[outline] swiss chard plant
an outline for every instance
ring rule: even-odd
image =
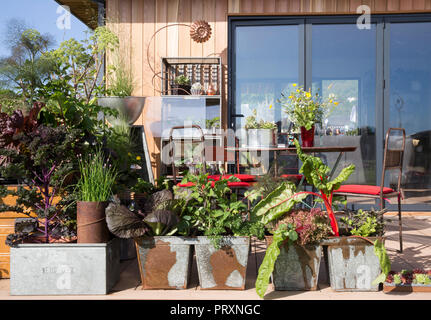
[[[312,195],[323,201],[327,214],[331,222],[331,225],[335,236],[339,236],[339,230],[337,221],[333,209],[334,191],[338,189],[342,183],[348,179],[350,175],[354,172],[355,166],[352,164],[342,169],[338,176],[330,181],[329,175],[331,169],[323,163],[322,159],[303,153],[298,141],[295,138],[295,144],[299,158],[303,163],[303,164],[299,172],[303,174],[309,184],[314,186],[319,192],[302,192],[304,193]]]

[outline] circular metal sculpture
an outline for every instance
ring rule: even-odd
[[[192,23],[190,27],[190,35],[191,37],[195,42],[202,43],[206,42],[211,36],[211,27],[206,21],[200,20]]]

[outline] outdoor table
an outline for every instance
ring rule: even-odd
[[[342,157],[345,152],[353,152],[358,148],[355,146],[321,146],[317,147],[300,147],[304,153],[313,153],[338,152],[339,154],[331,172],[329,176],[331,179]],[[274,169],[276,175],[278,172],[277,156],[278,152],[285,151],[289,153],[296,154],[296,147],[250,147],[247,146],[243,147],[226,147],[225,149],[228,151],[242,152],[261,151],[259,152],[265,151],[274,152]]]

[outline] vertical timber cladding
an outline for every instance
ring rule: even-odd
[[[216,54],[222,56],[223,70],[223,79],[222,120],[223,126],[227,127],[227,111],[228,103],[227,99],[228,15],[260,15],[355,14],[359,5],[368,5],[372,13],[431,12],[431,0],[106,0],[106,11],[107,25],[119,35],[122,57],[126,63],[130,63],[134,72],[135,86],[134,96],[158,96],[161,83],[156,77],[153,81],[153,75],[147,63],[147,48],[150,43],[149,57],[151,65],[155,67],[155,72],[160,72],[160,65],[161,57],[169,56],[174,57],[196,57],[207,56]],[[196,20],[206,20],[211,26],[213,32],[210,40],[202,44],[194,43],[189,36],[189,29],[184,26],[174,26],[164,29],[150,42],[154,32],[160,28],[170,24],[181,23],[190,24]],[[159,145],[147,131],[147,141],[155,178],[159,176],[158,172],[160,155]],[[142,116],[136,124],[143,125]],[[107,56],[107,62],[112,61],[112,57]]]

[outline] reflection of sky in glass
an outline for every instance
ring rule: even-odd
[[[419,132],[430,130],[431,112],[431,23],[391,23],[390,62],[390,126],[399,127],[405,127],[407,135]]]
[[[312,25],[312,63],[313,91],[319,90],[319,94],[326,98],[330,93],[334,93],[339,104],[328,118],[328,126],[347,126],[349,130],[369,126],[375,128],[375,96],[376,42],[376,29],[374,23],[370,30],[360,30],[353,24],[338,24],[334,25]]]
[[[245,118],[237,118],[237,128],[242,127],[247,116],[251,115],[253,110],[257,109],[257,119],[261,120],[278,122],[286,118],[281,109],[280,105],[276,102],[288,85],[298,81],[298,48],[299,36],[298,25],[289,26],[242,26],[236,28],[236,46],[235,50],[236,56],[236,113],[243,114]]]

